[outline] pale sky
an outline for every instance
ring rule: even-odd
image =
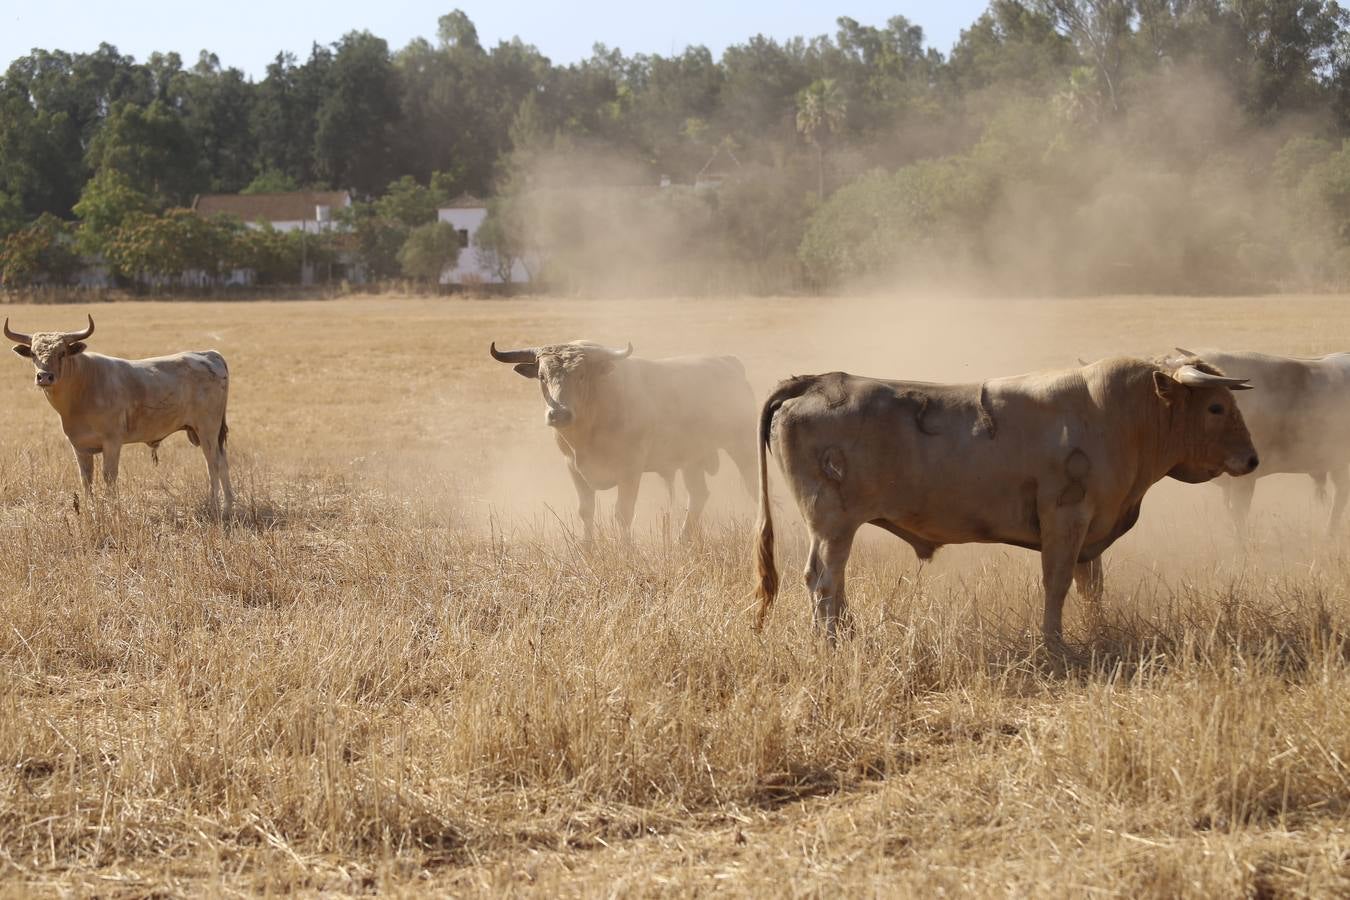
[[[152,51],[177,51],[190,66],[202,48],[215,51],[223,62],[258,78],[279,50],[288,50],[304,61],[313,42],[330,43],[348,31],[367,29],[399,49],[416,36],[434,38],[438,17],[459,5],[473,20],[485,47],[517,35],[560,64],[588,57],[596,41],[629,53],[672,53],[692,44],[705,44],[718,56],[724,47],[760,33],[777,38],[835,33],[834,19],[845,15],[877,27],[898,13],[923,27],[929,44],[946,54],[960,34],[986,7],[989,0],[854,0],[836,5],[798,0],[675,0],[669,3],[599,0],[548,3],[529,0],[268,0],[0,0],[0,70],[34,47],[90,52],[103,40],[143,61]]]

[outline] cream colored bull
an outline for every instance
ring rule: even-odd
[[[207,463],[212,510],[219,510],[219,492],[223,488],[227,516],[234,501],[225,446],[227,436],[226,411],[229,377],[225,358],[213,350],[127,361],[87,351],[85,341],[95,332],[92,315],[85,330],[74,332],[19,333],[11,330],[6,317],[3,335],[15,343],[14,352],[33,361],[36,382],[60,417],[64,431],[76,455],[85,493],[92,493],[93,455],[101,453],[104,482],[114,492],[122,446],[142,442],[154,451],[165,437],[184,430],[190,442],[201,447]]]

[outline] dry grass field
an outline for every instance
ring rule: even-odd
[[[581,338],[636,345],[638,355],[737,353],[760,392],[785,375],[833,369],[930,380],[971,380],[1117,353],[1212,345],[1306,354],[1350,346],[1350,305],[1345,298],[1162,298],[1042,301],[722,300],[647,302],[359,299],[318,303],[99,304],[91,349],[127,357],[214,346],[231,362],[230,446],[238,516],[223,525],[206,516],[202,455],[179,435],[164,444],[158,469],[143,446],[124,451],[120,499],[73,508],[77,470],[56,418],[18,356],[0,368],[0,895],[156,896],[304,893],[628,895],[774,895],[1231,897],[1320,896],[1350,893],[1350,559],[1345,537],[1327,543],[1308,479],[1269,477],[1258,490],[1253,544],[1235,544],[1216,487],[1161,484],[1145,503],[1141,526],[1108,555],[1106,601],[1094,609],[1070,595],[1066,636],[1092,663],[1065,668],[1037,651],[1040,593],[1035,555],[1007,547],[951,547],[921,569],[906,546],[881,533],[860,543],[849,572],[856,633],[832,652],[812,635],[799,572],[803,548],[794,511],[778,511],[786,588],[762,636],[751,631],[748,543],[753,510],[728,464],[716,480],[704,538],[689,548],[671,544],[681,498],[646,480],[634,546],[577,546],[571,487],[545,426],[538,390],[486,356],[489,340],[514,345]],[[84,306],[7,307],[23,331],[77,328]]]

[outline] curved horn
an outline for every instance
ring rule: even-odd
[[[87,339],[94,333],[94,323],[91,315],[88,315],[88,324],[86,329],[76,332],[67,332],[62,335],[66,343],[70,343]]]
[[[526,349],[497,351],[494,341],[490,346],[490,355],[499,362],[516,364],[537,362],[537,349]]]
[[[32,335],[16,332],[10,329],[8,317],[6,317],[4,323],[4,334],[6,338],[16,343],[27,346],[31,345]]]
[[[1248,379],[1214,375],[1203,371],[1192,365],[1185,365],[1176,370],[1173,376],[1179,383],[1192,387],[1224,386],[1234,390],[1243,390],[1252,389],[1252,385],[1248,384]]]

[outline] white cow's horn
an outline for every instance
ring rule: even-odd
[[[94,323],[91,315],[88,315],[88,324],[86,329],[76,332],[67,332],[62,335],[66,343],[71,343],[84,340],[90,337],[94,331]]]
[[[1179,368],[1174,374],[1175,380],[1184,385],[1195,387],[1220,386],[1227,387],[1233,390],[1247,390],[1252,388],[1247,379],[1216,375],[1205,372],[1193,365],[1186,365]]]
[[[497,351],[494,341],[490,346],[490,354],[495,360],[505,363],[532,363],[537,362],[537,351],[533,349],[526,349]]]
[[[6,317],[4,323],[4,334],[6,338],[16,343],[24,345],[31,345],[32,335],[16,332],[10,329],[8,322],[8,317]]]

